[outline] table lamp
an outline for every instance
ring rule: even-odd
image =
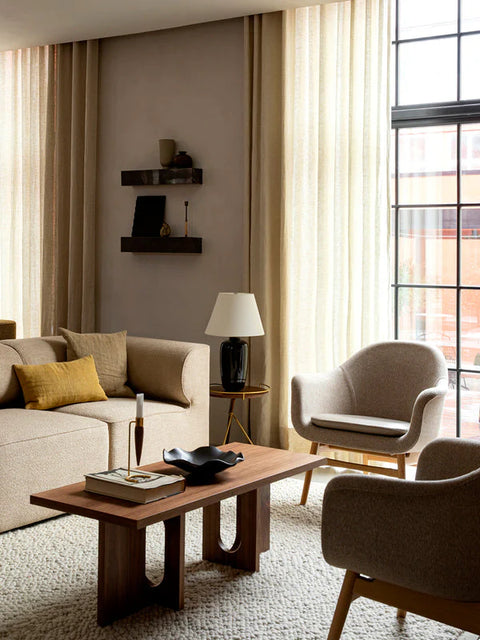
[[[264,331],[254,294],[250,293],[234,293],[220,292],[218,296],[205,332],[208,335],[227,337],[230,339],[222,342],[220,350],[220,365],[222,386],[227,391],[235,392],[243,390],[245,385],[248,365],[248,344],[241,337],[264,335]]]

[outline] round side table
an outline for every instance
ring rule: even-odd
[[[225,391],[221,384],[210,384],[210,396],[220,398],[230,398],[230,403],[226,431],[222,444],[226,444],[229,440],[229,437],[233,420],[235,420],[250,444],[254,444],[251,438],[250,428],[250,424],[248,424],[248,434],[247,432],[233,411],[235,403],[237,399],[246,400],[250,400],[261,397],[270,391],[270,386],[263,384],[256,386],[245,386],[242,391],[234,392]]]

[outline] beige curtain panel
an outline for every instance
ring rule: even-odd
[[[247,157],[248,285],[257,298],[265,328],[265,338],[252,340],[251,378],[273,385],[269,402],[257,403],[253,417],[262,444],[279,444],[295,448],[306,446],[294,437],[289,415],[289,386],[293,374],[326,371],[341,363],[362,347],[390,336],[389,237],[389,153],[390,115],[389,94],[390,2],[386,0],[352,0],[247,18],[245,24],[247,87]]]
[[[49,86],[50,107],[49,112],[51,117],[47,134],[47,152],[49,163],[47,168],[43,226],[42,319],[42,335],[57,334],[59,325],[82,333],[95,330],[95,204],[98,81],[98,40],[57,45],[55,71]]]
[[[247,230],[246,246],[248,253],[246,260],[248,266],[247,289],[255,294],[265,330],[265,336],[251,339],[249,376],[252,384],[267,382],[271,387],[271,392],[260,402],[251,403],[251,419],[256,426],[257,444],[278,446],[280,442],[279,423],[281,413],[287,411],[285,390],[288,384],[285,356],[285,322],[281,320],[286,307],[284,298],[286,273],[283,227],[284,219],[282,187],[283,181],[283,81],[282,13],[277,12],[244,18],[246,87],[245,103],[246,115],[246,210]]]

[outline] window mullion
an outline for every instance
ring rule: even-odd
[[[457,143],[456,147],[457,153],[457,230],[456,257],[456,282],[457,286],[456,297],[456,366],[457,370],[456,377],[457,381],[456,388],[456,415],[455,413],[456,433],[457,438],[461,436],[461,376],[460,369],[462,364],[461,359],[461,335],[462,331],[461,322],[461,291],[460,287],[462,282],[461,264],[462,215],[460,206],[461,198],[461,125],[457,123]]]

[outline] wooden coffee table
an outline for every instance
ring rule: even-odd
[[[176,609],[182,609],[184,605],[184,576],[185,512],[203,507],[203,559],[250,571],[259,571],[261,553],[269,549],[270,525],[270,484],[284,478],[320,466],[322,457],[247,444],[231,443],[220,448],[244,453],[245,460],[234,467],[218,474],[212,484],[189,486],[182,493],[144,505],[86,492],[82,482],[32,495],[29,501],[33,504],[99,520],[99,548],[97,621],[103,626],[132,613],[153,602]],[[146,527],[163,520],[165,528],[165,559],[163,580],[157,585],[152,584],[145,576],[145,557]],[[227,549],[222,543],[220,533],[220,501],[237,495],[237,534],[232,549]],[[170,474],[176,468],[161,462],[141,467],[146,470]]]

